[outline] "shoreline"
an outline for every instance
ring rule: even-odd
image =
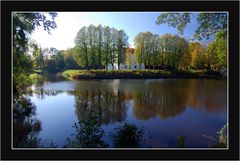
[[[228,77],[224,77],[221,73],[212,71],[201,71],[197,70],[193,71],[189,71],[169,70],[65,70],[60,74],[64,77],[68,79],[76,80],[87,79],[225,79]]]

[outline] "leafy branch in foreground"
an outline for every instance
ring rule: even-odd
[[[159,15],[156,21],[156,24],[159,25],[164,24],[168,24],[168,26],[173,26],[171,27],[177,28],[180,34],[183,34],[184,29],[186,28],[187,24],[191,23],[191,17],[197,16],[196,21],[198,22],[198,26],[196,30],[195,31],[194,38],[200,40],[204,38],[208,39],[212,36],[213,36],[217,33],[223,29],[226,34],[227,32],[227,17],[228,17],[227,13],[221,12],[223,13],[206,13],[194,14],[185,12],[183,13],[174,12],[172,13],[163,13]]]

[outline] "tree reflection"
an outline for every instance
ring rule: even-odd
[[[34,80],[32,80],[33,82],[36,86],[41,86],[45,84],[43,83],[50,82],[55,82],[62,81],[66,80],[64,77],[59,74],[53,73],[49,73],[46,75],[38,75],[38,77]]]
[[[91,111],[92,111],[97,114],[98,114],[98,117],[100,124],[107,124],[112,123],[119,122],[123,121],[126,117],[127,107],[125,103],[124,104],[125,96],[125,95],[118,90],[117,92],[110,91],[106,90],[105,91],[97,90],[82,90],[84,91],[67,92],[75,95],[75,101],[76,113],[77,115],[79,120],[83,120],[87,118],[88,116],[87,114]]]
[[[133,106],[133,113],[137,119],[146,120],[157,116],[163,119],[176,116],[184,111],[186,107],[195,108],[212,112],[220,111],[226,107],[226,92],[223,92],[224,88],[218,88],[224,86],[221,82],[206,80],[190,80],[154,80],[144,82],[142,79],[135,83],[130,81],[116,82],[117,81],[109,82],[99,82],[95,81],[91,82],[82,81],[75,92],[67,92],[75,96],[75,100],[76,112],[80,120],[87,118],[86,114],[91,110],[99,114],[99,120],[102,124],[106,124],[123,121],[126,118],[127,108]],[[134,104],[127,104],[132,100]],[[140,84],[145,84],[145,86],[141,86]]]
[[[41,125],[40,121],[35,118],[35,112],[36,108],[31,102],[29,98],[22,96],[16,99],[15,97],[13,104],[13,146],[16,147],[39,147],[40,145],[40,141],[37,137],[37,135],[40,131],[41,129]]]
[[[192,79],[188,80],[165,80],[160,82],[157,80],[147,84],[148,87],[143,90],[143,89],[136,88],[133,94],[134,104],[133,111],[135,116],[139,119],[147,120],[154,117],[158,116],[164,119],[164,118],[173,117],[183,112],[187,106],[191,108],[196,108],[210,112],[218,112],[222,110],[226,107],[226,85],[223,81],[209,80],[197,80]]]
[[[48,89],[47,91],[47,89],[39,88],[37,89],[36,89],[33,91],[31,91],[35,94],[36,98],[41,99],[45,99],[47,95],[48,96],[55,96],[61,93],[63,93],[63,91],[59,90],[52,90]]]
[[[185,98],[178,95],[179,94],[166,92],[165,91],[161,92],[143,91],[145,92],[138,92],[134,97],[134,107],[133,111],[135,116],[139,119],[147,120],[154,117],[158,116],[162,118],[166,118],[175,116],[180,113],[185,109]]]

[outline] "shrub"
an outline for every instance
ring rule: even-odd
[[[72,78],[76,79],[93,78],[110,78],[114,79],[123,78],[130,78],[128,79],[135,78],[219,78],[222,76],[218,73],[220,72],[205,71],[187,70],[189,71],[179,70],[67,70],[63,72],[63,76]]]
[[[140,147],[140,144],[142,140],[143,134],[143,133],[142,129],[138,129],[134,124],[123,123],[125,124],[123,126],[119,126],[115,128],[115,132],[111,134],[111,137],[113,141],[115,147],[119,147],[126,148],[130,147],[131,148]]]
[[[178,147],[181,148],[185,147],[185,142],[186,138],[184,136],[180,135],[178,138]]]
[[[106,145],[102,139],[104,132],[97,120],[97,116],[91,111],[86,119],[78,122],[78,125],[76,122],[73,127],[75,128],[76,132],[77,133],[72,135],[76,137],[75,138],[74,140],[67,138],[67,143],[68,141],[67,147],[74,147],[87,148],[106,147],[108,146]]]

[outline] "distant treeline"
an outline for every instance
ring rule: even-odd
[[[109,64],[117,64],[118,66],[122,63],[130,65],[130,54],[128,48],[128,37],[123,30],[118,30],[114,28],[90,25],[90,26],[81,28],[77,34],[75,41],[75,47],[65,50],[59,50],[52,48],[41,49],[36,43],[32,42],[29,46],[33,52],[31,58],[34,68],[45,70],[49,72],[54,72],[61,71],[64,69],[104,69]],[[147,69],[179,69],[183,70],[194,69],[204,69],[216,71],[217,70],[226,68],[227,64],[227,41],[225,33],[223,31],[219,31],[212,42],[207,47],[198,42],[189,42],[184,38],[177,35],[165,34],[161,36],[148,32],[140,32],[135,38],[135,47],[134,51],[135,63],[144,64]]]

